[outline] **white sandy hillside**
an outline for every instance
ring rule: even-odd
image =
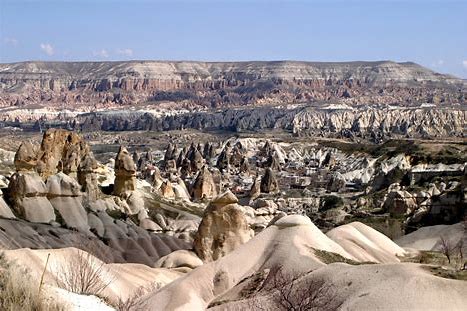
[[[158,292],[154,292],[142,297],[140,304],[134,310],[204,310],[212,300],[228,291],[243,279],[251,275],[257,271],[278,265],[284,265],[285,269],[303,272],[325,266],[315,257],[312,247],[326,247],[328,251],[333,251],[343,255],[347,255],[343,249],[335,243],[331,241],[304,216],[285,216],[269,227],[264,230],[248,242],[220,259],[197,268],[184,277],[179,279],[168,285]]]
[[[467,282],[442,278],[432,275],[429,271],[417,264],[406,263],[350,265],[339,263],[333,263],[305,275],[297,282],[301,284],[313,284],[312,282],[322,283],[324,287],[331,290],[322,292],[322,301],[336,306],[338,310],[359,311],[392,311],[397,310],[410,311],[415,310],[420,311],[424,310],[437,311],[445,310],[454,311],[464,311],[467,304]],[[266,309],[275,309],[271,304],[271,296],[263,296],[260,291],[253,299],[257,303],[251,303],[251,299],[241,300],[232,300],[208,310],[248,310],[251,305],[260,305]]]
[[[168,285],[158,292],[150,293],[143,298],[138,309],[161,310],[202,310],[214,299],[225,294],[241,281],[257,272],[262,271],[278,266],[283,266],[283,270],[298,273],[305,273],[327,266],[315,254],[315,249],[336,253],[348,258],[359,261],[359,257],[363,257],[365,261],[369,258],[378,263],[380,258],[387,261],[397,261],[395,255],[391,258],[385,253],[397,249],[404,251],[396,245],[385,240],[374,230],[365,228],[364,224],[356,225],[363,233],[356,237],[362,256],[350,248],[357,256],[350,253],[343,247],[321,232],[307,217],[296,215],[282,217],[273,225],[267,228],[245,244],[215,262],[209,263],[197,268],[185,276]],[[378,249],[374,244],[379,240],[384,244]]]
[[[453,245],[457,244],[462,237],[464,238],[466,247],[467,247],[467,236],[464,232],[464,224],[462,223],[451,225],[440,225],[425,227],[423,227],[409,234],[403,236],[394,241],[402,247],[407,248],[411,248],[419,250],[439,250],[439,242],[441,237],[445,238]]]
[[[384,263],[399,262],[400,260],[396,256],[404,256],[406,252],[389,238],[378,231],[360,222],[355,222],[340,226],[329,231],[326,235],[341,246],[353,257],[360,261],[364,262],[366,261]]]
[[[153,268],[140,264],[124,263],[126,264],[105,264],[101,267],[103,272],[99,278],[110,285],[100,294],[111,301],[115,302],[120,298],[124,300],[131,296],[134,291],[141,287],[146,287],[156,283],[161,286],[168,284],[182,275],[182,273],[172,270],[160,268]],[[27,249],[7,250],[3,251],[8,259],[14,261],[18,264],[26,267],[29,269],[34,281],[38,283],[46,262],[47,256],[50,252],[50,256],[45,276],[44,283],[50,286],[56,287],[60,272],[65,262],[69,261],[74,256],[78,256],[78,249],[74,248],[65,248],[61,249],[51,249],[35,250]],[[90,255],[90,257],[83,257],[88,259],[93,270],[97,269],[102,261]]]

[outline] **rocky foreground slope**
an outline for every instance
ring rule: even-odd
[[[465,82],[454,77],[437,73],[414,63],[398,63],[389,61],[328,63],[284,61],[258,62],[193,62],[129,61],[127,62],[27,62],[7,64],[0,64],[0,106],[27,106],[31,104],[87,109],[146,103],[164,103],[181,108],[218,107],[288,103],[296,103],[333,100],[341,100],[348,103],[398,103],[405,104],[425,102],[436,103],[461,103],[465,101]]]

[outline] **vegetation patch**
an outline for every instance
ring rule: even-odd
[[[359,262],[346,258],[339,254],[332,252],[317,249],[313,249],[313,251],[316,257],[321,261],[326,264],[337,263],[335,262],[340,262],[352,265],[371,264],[375,264],[372,262]]]
[[[467,281],[467,270],[457,270],[455,269],[438,266],[424,266],[424,268],[428,270],[431,273],[436,276],[444,278],[458,280]]]
[[[27,269],[21,267],[14,263],[8,261],[5,257],[3,253],[0,253],[0,310],[11,310],[34,311],[50,311],[65,310],[65,306],[55,301],[50,298],[44,297],[38,286],[32,286],[36,283],[31,281],[32,277]]]

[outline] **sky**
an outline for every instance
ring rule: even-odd
[[[124,0],[0,0],[0,63],[34,60],[54,61],[167,60],[233,61],[246,60],[284,60],[329,61],[375,60],[412,61],[428,67],[436,71],[467,78],[467,1],[435,0],[346,0],[295,1],[237,0],[174,0],[170,1]]]

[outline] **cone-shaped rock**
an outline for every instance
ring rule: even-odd
[[[204,166],[198,174],[193,184],[191,191],[192,196],[195,200],[210,199],[217,195],[216,187],[214,183],[212,175],[207,166]]]
[[[228,169],[230,163],[229,156],[229,152],[227,147],[223,149],[217,160],[216,166],[219,170],[223,170]]]
[[[278,191],[279,189],[278,183],[273,172],[271,168],[267,168],[264,175],[261,180],[260,190],[264,193],[270,193]]]

